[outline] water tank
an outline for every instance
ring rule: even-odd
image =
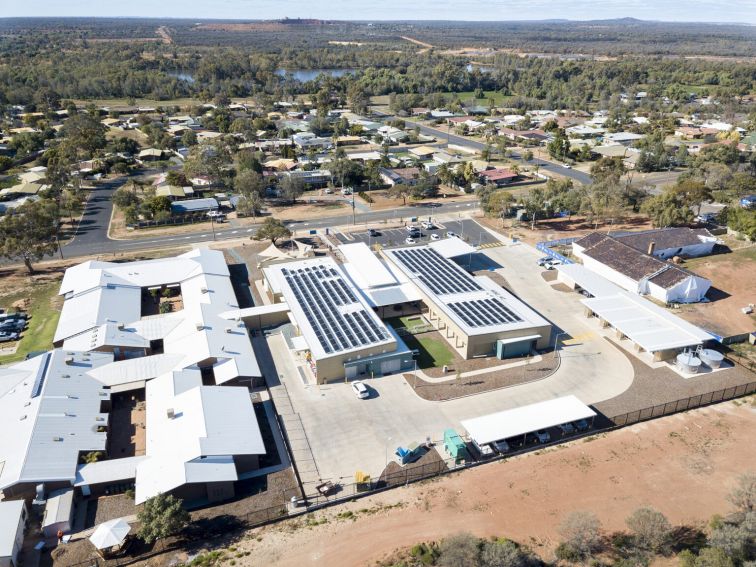
[[[724,358],[723,354],[715,350],[711,349],[701,349],[698,354],[702,362],[711,368],[715,369],[720,367]]]
[[[698,372],[701,365],[701,360],[692,353],[686,352],[677,356],[677,367],[682,371],[688,373],[694,374]]]

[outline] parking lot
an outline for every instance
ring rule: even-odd
[[[417,244],[426,244],[431,240],[431,236],[435,234],[444,239],[450,231],[473,246],[478,246],[496,243],[497,239],[473,220],[468,219],[437,221],[431,217],[417,217],[417,222],[409,223],[420,228],[420,223],[430,220],[435,228],[430,230],[421,229],[421,237],[413,237]],[[380,244],[384,246],[392,246],[403,245],[409,234],[405,227],[389,229],[376,228],[377,235],[372,237],[367,230],[348,234],[337,233],[337,238],[345,243],[363,242],[369,246]]]

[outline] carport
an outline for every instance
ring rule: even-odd
[[[461,423],[474,443],[479,447],[498,441],[526,435],[537,431],[580,420],[590,420],[591,426],[596,412],[573,395],[562,397],[462,421]]]

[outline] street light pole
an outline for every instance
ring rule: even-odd
[[[213,236],[213,239],[215,242],[216,238],[214,227],[214,216],[211,216],[211,228]]]

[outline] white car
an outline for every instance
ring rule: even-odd
[[[426,221],[422,223],[421,224],[422,228],[426,230],[431,230],[435,229],[435,226],[430,222]]]
[[[446,234],[447,237],[457,237],[459,236],[455,233],[451,231],[448,231]]]
[[[405,227],[408,232],[414,232],[419,231],[419,228],[417,226],[410,224]]]
[[[363,382],[359,381],[355,381],[351,383],[352,389],[358,399],[367,399],[370,395],[369,391],[367,387]]]
[[[405,243],[408,244],[416,244],[416,240],[415,239],[411,237],[407,237],[405,240]]]
[[[324,194],[332,194],[333,192],[334,191],[330,188],[325,188],[324,190]]]
[[[441,238],[438,234],[434,233],[430,235],[430,240],[432,240],[437,241],[441,239]]]
[[[567,169],[571,169],[572,167],[571,165],[567,164],[562,164],[562,167]]]

